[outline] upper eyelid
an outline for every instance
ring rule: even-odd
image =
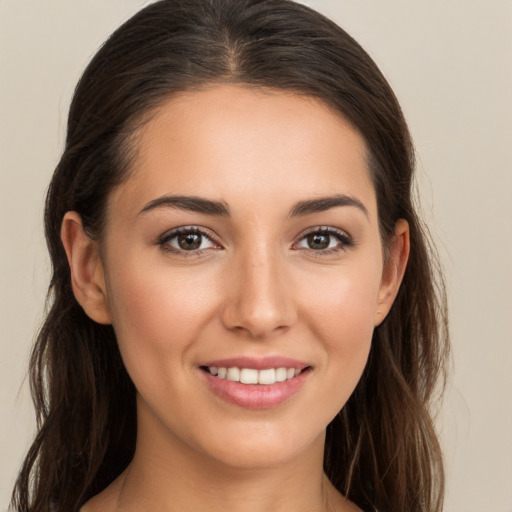
[[[167,230],[163,234],[159,235],[157,240],[157,244],[164,244],[174,237],[182,233],[187,232],[192,232],[199,233],[204,236],[210,240],[216,245],[222,247],[218,237],[210,230],[206,228],[201,226],[191,225],[184,225]]]
[[[351,239],[353,239],[349,232],[343,229],[330,226],[323,225],[319,226],[316,226],[304,229],[297,237],[297,241],[312,233],[318,232],[322,232],[332,234],[337,234],[342,235]]]
[[[304,248],[302,250],[312,251],[315,255],[319,257],[335,251],[346,249],[356,246],[357,244],[353,237],[345,230],[331,226],[319,226],[317,227],[309,228],[301,233],[292,244],[295,246],[305,239],[308,235],[315,233],[324,233],[337,238],[339,243],[341,244],[341,247],[337,249],[333,248],[321,250],[308,249]]]
[[[216,238],[212,231],[208,229],[201,226],[191,225],[185,225],[169,229],[160,235],[159,238],[160,239],[172,238],[171,237],[184,232],[194,232],[199,233],[208,237],[209,238]]]

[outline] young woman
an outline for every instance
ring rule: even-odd
[[[46,207],[46,232],[53,265],[51,307],[32,354],[31,377],[40,430],[22,467],[13,496],[13,508],[19,512],[174,511],[441,511],[443,494],[442,460],[429,408],[443,370],[447,347],[442,282],[435,282],[433,258],[410,199],[414,157],[407,127],[393,93],[372,60],[345,31],[307,7],[285,0],[162,0],[143,9],[111,36],[89,65],[79,83],[70,109],[66,147],[49,189]]]

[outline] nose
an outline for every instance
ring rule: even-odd
[[[227,329],[244,333],[251,338],[260,339],[288,330],[298,318],[293,298],[293,292],[286,268],[286,264],[279,255],[273,255],[268,247],[258,251],[249,251],[239,256],[235,266],[228,270],[229,274],[225,284],[227,288],[221,316],[223,324]]]

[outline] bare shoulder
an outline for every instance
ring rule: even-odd
[[[95,496],[88,501],[80,508],[79,512],[113,512],[117,509],[116,500],[110,498],[106,495],[104,495],[105,490],[103,492]]]
[[[364,512],[364,511],[351,501],[341,496],[339,501],[332,509],[333,512]]]
[[[122,488],[124,479],[124,475],[122,475],[100,493],[92,498],[83,505],[79,511],[80,512],[115,512],[117,508],[119,494]]]
[[[327,482],[326,494],[327,500],[327,510],[330,512],[364,512],[361,508],[341,494],[330,482]]]

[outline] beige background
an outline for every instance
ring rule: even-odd
[[[454,371],[439,422],[447,461],[448,489],[446,512],[512,512],[512,337],[509,326],[512,313],[512,168],[512,2],[508,0],[312,0],[305,2],[338,21],[370,52],[391,82],[408,118],[419,156],[419,180],[424,210],[439,246],[448,278],[452,325]],[[79,74],[102,41],[115,27],[145,3],[141,0],[0,0],[0,373],[0,510],[5,510],[15,474],[32,435],[34,423],[26,383],[22,384],[31,340],[42,315],[48,268],[41,223],[44,191],[62,148],[68,103]]]

